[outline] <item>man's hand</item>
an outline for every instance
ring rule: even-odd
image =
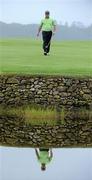
[[[50,155],[51,159],[53,157],[53,153],[51,148],[50,150]]]
[[[55,34],[55,32],[52,32],[53,37]]]
[[[35,152],[38,159],[39,159],[39,154],[37,148],[35,148]]]
[[[37,36],[38,38],[43,25],[43,23],[39,26]]]

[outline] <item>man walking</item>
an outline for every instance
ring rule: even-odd
[[[38,148],[40,149],[35,149],[36,154],[37,158],[41,165],[41,170],[44,171],[46,170],[46,165],[51,162],[52,158],[53,158],[53,154],[52,149],[46,148]]]
[[[52,35],[54,35],[56,30],[56,24],[54,20],[50,18],[50,12],[49,11],[45,11],[45,18],[42,20],[38,30],[37,36],[39,36],[41,29],[42,31],[43,45],[44,54],[45,56],[49,53],[50,49],[50,47]]]

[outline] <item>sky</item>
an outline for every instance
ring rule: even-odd
[[[8,148],[0,147],[0,180],[46,180],[51,179],[56,180],[91,180],[92,178],[92,149],[78,149],[80,148],[75,149],[71,148],[72,149],[66,148],[68,149],[52,149],[53,151],[53,158],[52,162],[48,165],[47,170],[44,172],[41,171],[39,162],[38,162],[35,154],[35,150],[30,148]]]
[[[57,21],[57,23],[59,23],[63,24],[67,21],[69,24],[69,25],[74,21],[81,21],[83,24],[88,26],[89,25],[92,23],[92,0],[0,0],[0,21],[5,21],[3,22],[10,23],[15,22],[24,24],[39,23],[44,16],[44,12],[45,10],[49,10],[51,13],[51,17]]]

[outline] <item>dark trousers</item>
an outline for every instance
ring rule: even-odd
[[[50,148],[39,148],[40,151],[47,151],[48,153],[49,149]]]
[[[42,31],[43,45],[44,52],[49,53],[50,49],[51,39],[52,35],[52,31]]]

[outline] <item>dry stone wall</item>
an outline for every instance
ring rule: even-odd
[[[82,78],[78,77],[74,78],[72,77],[52,76],[31,76],[7,75],[1,75],[0,78],[0,104],[3,105],[9,105],[16,106],[26,104],[38,104],[44,106],[51,106],[56,107],[54,106],[63,107],[61,106],[70,107],[75,107],[79,108],[84,106],[87,108],[92,108],[92,78]]]

